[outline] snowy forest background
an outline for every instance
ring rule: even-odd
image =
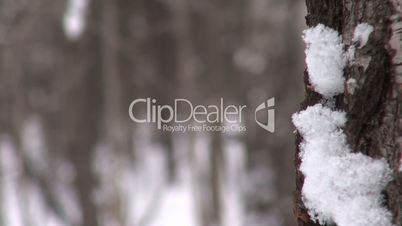
[[[304,26],[305,6],[303,1],[280,0],[57,0],[0,0],[0,225],[10,226],[295,226],[292,212],[294,183],[294,136],[290,116],[298,110],[302,95],[302,72],[304,68],[304,45],[300,37]],[[198,104],[215,103],[221,96],[231,103],[255,106],[271,97],[276,99],[276,131],[272,134],[260,128],[254,123],[248,123],[247,132],[239,134],[222,133],[168,133],[133,123],[126,112],[130,103],[134,98],[154,97],[163,103],[171,103],[174,98],[186,98]],[[247,115],[246,120],[254,121],[254,115]]]

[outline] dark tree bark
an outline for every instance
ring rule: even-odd
[[[385,192],[386,205],[393,214],[393,223],[398,226],[402,225],[401,216],[401,183],[402,175],[399,171],[401,150],[400,142],[402,133],[401,95],[400,76],[400,60],[401,40],[395,28],[400,26],[401,11],[399,6],[391,1],[374,0],[366,1],[358,1],[306,0],[308,13],[306,17],[307,25],[311,27],[321,23],[336,30],[341,34],[346,47],[352,45],[353,32],[357,24],[366,22],[374,27],[374,31],[370,35],[368,43],[360,49],[356,49],[355,58],[355,63],[346,66],[344,75],[346,80],[352,78],[357,81],[357,88],[352,92],[345,85],[345,93],[336,96],[336,108],[346,111],[348,120],[344,129],[350,146],[354,152],[360,152],[374,158],[386,158],[393,172],[394,180],[389,183]],[[296,186],[294,211],[299,225],[306,226],[319,225],[311,220],[301,200],[301,193],[304,177],[298,169],[300,165],[299,148],[297,146],[295,160],[296,172]],[[305,99],[301,105],[302,110],[308,106],[316,104],[322,97],[307,87]],[[298,134],[296,138],[296,145],[298,146],[303,138]],[[309,86],[307,70],[305,71],[305,86]]]

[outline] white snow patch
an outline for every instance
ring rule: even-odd
[[[344,91],[344,84],[343,69],[347,61],[347,56],[344,54],[342,41],[337,31],[320,24],[315,27],[309,28],[303,32],[303,38],[307,46],[305,51],[307,68],[309,75],[310,82],[316,91],[326,97],[331,97],[341,93]]]
[[[38,116],[30,116],[28,120],[24,124],[24,126],[21,135],[22,145],[25,156],[28,158],[35,170],[39,173],[43,175],[47,175],[49,170],[49,161],[44,138],[42,124]]]
[[[372,26],[367,23],[361,23],[357,25],[354,31],[354,35],[352,41],[354,42],[358,42],[359,45],[358,48],[361,48],[366,45],[370,35],[373,31],[374,30],[373,26]]]
[[[356,79],[352,78],[351,78],[349,79],[348,79],[346,83],[346,87],[348,92],[349,93],[353,95],[355,91],[358,86]]]
[[[345,54],[347,59],[350,62],[348,63],[354,64],[355,56],[356,49],[354,45],[351,45],[347,50]]]
[[[27,225],[36,226],[68,226],[70,222],[65,222],[56,215],[47,204],[40,188],[36,183],[25,176],[23,170],[23,163],[21,159],[21,153],[17,148],[10,137],[6,135],[0,135],[0,185],[0,207],[3,211],[3,221],[4,225],[13,226]],[[22,148],[32,165],[42,173],[40,170],[47,170],[48,165],[44,162],[47,158],[48,153],[43,150],[43,136],[39,121],[32,117],[30,118],[35,120],[30,120],[25,124],[21,135],[22,139]],[[60,178],[53,185],[58,196],[60,203],[66,212],[68,218],[65,220],[77,223],[80,219],[72,218],[77,215],[69,215],[71,208],[75,208],[71,211],[79,211],[76,205],[70,207],[63,201],[73,202],[70,197],[65,192],[71,187],[66,187],[67,185],[60,182],[66,178]]]
[[[68,0],[68,5],[64,15],[63,26],[65,34],[69,40],[74,40],[78,39],[85,28],[85,21],[86,13],[88,6],[89,0]]]
[[[161,203],[158,211],[156,212],[156,216],[150,224],[150,226],[170,225],[175,226],[192,226],[196,225],[195,219],[196,219],[195,215],[194,206],[191,187],[189,184],[184,184],[180,183],[169,187],[167,193],[163,195],[163,199]]]
[[[303,141],[300,145],[300,157],[302,161],[300,167],[301,172],[305,175],[305,179],[302,192],[304,205],[309,209],[309,213],[313,220],[317,220],[322,224],[330,224],[335,223],[340,226],[391,226],[391,213],[382,206],[382,199],[381,192],[391,179],[391,173],[386,161],[373,159],[360,153],[352,153],[346,141],[346,137],[341,128],[346,124],[346,113],[338,111],[334,111],[320,104],[316,104],[292,116],[293,122],[303,137]]]
[[[5,210],[3,219],[4,225],[17,226],[23,226],[23,220],[22,211],[20,203],[19,189],[19,185],[18,181],[20,180],[22,173],[22,167],[21,163],[18,158],[15,147],[9,138],[5,136],[0,136],[0,167],[1,179],[0,183],[2,187],[0,191],[1,193],[0,201],[1,199],[1,210]]]
[[[244,225],[244,209],[245,205],[243,202],[242,188],[244,180],[245,174],[244,175],[246,164],[246,154],[244,145],[240,141],[233,139],[226,139],[224,144],[225,156],[225,171],[224,175],[226,175],[223,185],[222,199],[223,203],[223,226],[240,226]]]

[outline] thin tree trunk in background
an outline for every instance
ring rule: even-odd
[[[77,190],[78,202],[81,209],[82,217],[82,226],[98,226],[98,217],[97,208],[94,202],[94,192],[97,182],[93,169],[93,154],[100,135],[101,115],[102,107],[101,103],[102,89],[101,79],[99,78],[100,70],[99,65],[101,61],[100,44],[100,38],[97,30],[101,7],[100,3],[96,1],[90,1],[89,10],[90,13],[87,19],[87,26],[95,29],[87,29],[81,36],[80,40],[76,43],[70,43],[66,47],[67,60],[70,64],[66,66],[70,70],[65,72],[64,76],[68,77],[68,86],[63,102],[64,113],[63,118],[66,147],[68,155],[76,173],[74,180],[74,185]]]
[[[113,143],[118,139],[116,132],[121,128],[119,128],[121,116],[121,85],[118,61],[118,50],[120,47],[118,32],[118,21],[116,3],[114,0],[102,0],[101,2],[102,20],[100,28],[102,57],[102,73],[104,82],[103,84],[104,90],[103,94],[104,104],[104,114],[106,139]]]
[[[188,151],[187,158],[188,162],[189,162],[191,178],[191,184],[193,196],[193,198],[195,205],[194,207],[195,213],[196,222],[198,222],[198,225],[205,225],[203,219],[204,221],[203,212],[203,207],[202,203],[204,199],[203,198],[200,185],[201,181],[200,177],[201,173],[197,164],[196,155],[196,141],[195,143],[196,136],[192,133],[190,133],[189,136],[187,146],[186,146]]]
[[[93,93],[100,87],[95,88],[93,85],[97,86],[96,80],[90,79],[85,75],[83,75],[83,82],[75,89],[74,94],[70,97],[69,106],[75,109],[71,113],[70,111],[68,121],[70,129],[69,128],[70,135],[67,142],[67,146],[70,159],[77,173],[75,179],[75,185],[78,193],[78,197],[82,213],[82,226],[91,225],[97,226],[97,213],[93,198],[93,194],[96,182],[95,176],[92,167],[92,158],[98,135],[98,127],[97,122],[99,119],[94,116],[98,114],[97,110],[92,104],[96,101],[91,98]]]
[[[173,29],[174,23],[174,18],[172,13],[172,9],[169,2],[165,1],[151,0],[145,0],[143,4],[147,22],[150,29],[147,34],[148,38],[145,42],[146,50],[154,66],[152,69],[152,76],[155,76],[159,79],[157,83],[151,84],[149,87],[148,95],[156,98],[158,102],[166,104],[172,101],[175,96],[177,91],[176,58],[176,49],[175,34]],[[158,131],[156,139],[164,148],[166,158],[168,182],[171,183],[175,182],[177,176],[176,174],[175,155],[173,145],[172,134],[160,131]],[[166,111],[162,111],[162,117],[166,119]]]
[[[124,158],[125,153],[130,153],[130,134],[128,124],[124,123],[124,118],[125,114],[121,111],[125,108],[122,105],[123,100],[122,77],[120,72],[119,55],[119,50],[121,47],[120,36],[119,32],[118,1],[112,0],[102,0],[101,3],[102,20],[100,29],[101,35],[102,76],[103,80],[103,98],[104,102],[103,106],[104,110],[103,121],[104,130],[103,137],[106,143],[114,154],[114,158],[117,162]],[[127,208],[124,197],[122,197],[120,190],[119,182],[117,181],[104,186],[110,186],[113,191],[110,198],[102,204],[102,207],[109,210],[114,221],[121,226],[125,225]],[[117,167],[111,167],[110,171],[114,178],[118,178],[121,173]]]
[[[93,95],[94,92],[99,92],[99,88],[96,75],[85,71],[81,76],[83,81],[75,88],[73,94],[70,95],[68,105],[75,110],[70,112],[66,123],[69,123],[68,127],[69,135],[67,139],[67,146],[70,159],[77,173],[75,179],[75,185],[78,194],[78,198],[82,213],[82,226],[90,225],[97,226],[97,213],[93,198],[93,194],[96,183],[95,175],[92,169],[92,159],[95,146],[97,142],[98,132],[98,124],[99,118],[97,117],[99,112],[93,104],[98,104],[94,97],[99,95]]]
[[[222,215],[223,211],[222,192],[223,192],[222,188],[224,167],[224,153],[222,141],[222,137],[220,133],[216,133],[212,135],[211,148],[211,154],[210,152],[211,160],[211,183],[212,187],[211,191],[212,197],[212,209],[211,213],[212,213],[211,219],[213,223],[211,224],[217,226],[222,225],[223,221]]]
[[[167,179],[168,183],[172,183],[176,182],[177,178],[176,174],[177,174],[176,170],[176,166],[175,151],[173,145],[173,136],[169,133],[165,133],[161,135],[160,140],[160,141],[166,152],[167,172]]]
[[[3,194],[4,191],[3,190],[4,182],[3,184],[4,179],[3,166],[0,166],[0,194]],[[5,209],[3,205],[0,205],[0,225],[5,225]],[[0,195],[0,203],[4,203],[3,196],[4,195]]]
[[[400,81],[400,44],[396,48],[391,43],[393,39],[397,43],[401,42],[399,37],[392,36],[391,28],[398,24],[402,15],[398,8],[390,2],[378,0],[360,1],[306,0],[308,13],[306,19],[307,25],[311,27],[321,23],[338,31],[342,36],[346,46],[351,45],[354,30],[357,24],[365,22],[373,26],[375,31],[370,35],[369,43],[360,49],[356,49],[355,64],[348,65],[345,70],[345,80],[351,78],[356,79],[358,85],[354,92],[349,92],[346,86],[344,94],[337,96],[336,101],[336,107],[346,112],[348,117],[347,125],[345,129],[350,147],[356,152],[361,152],[372,157],[384,157],[388,162],[393,172],[394,179],[388,186],[385,192],[386,204],[394,216],[394,225],[401,226],[401,182],[402,176],[398,169],[400,165],[400,155],[401,147],[399,143],[402,135],[402,112],[401,107],[402,99]],[[301,200],[301,193],[304,178],[301,172],[297,170],[295,201],[294,211],[300,226],[320,225],[311,220]],[[318,103],[321,97],[310,89],[306,89],[306,98],[300,107],[304,109],[308,106]],[[295,159],[296,169],[299,169],[300,163],[299,155],[300,151],[297,147]],[[296,145],[300,144],[302,138],[297,134]],[[305,84],[309,85],[307,72],[305,72]]]

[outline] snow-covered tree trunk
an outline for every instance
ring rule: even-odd
[[[345,79],[344,91],[334,97],[335,103],[334,109],[344,111],[347,117],[347,121],[343,131],[347,138],[347,143],[353,153],[362,153],[375,159],[385,158],[391,170],[392,179],[384,191],[384,205],[392,214],[392,224],[402,226],[402,172],[399,170],[401,166],[402,134],[402,73],[402,57],[401,53],[402,47],[401,35],[402,21],[402,2],[397,0],[393,1],[379,0],[360,1],[356,0],[306,0],[308,13],[306,17],[307,25],[311,27],[322,24],[339,32],[345,49],[354,49],[351,53],[353,59],[346,63],[343,75]],[[304,202],[303,191],[305,176],[299,169],[302,162],[300,155],[300,145],[305,138],[298,132],[296,142],[297,147],[295,159],[296,173],[296,185],[294,213],[300,226],[321,225],[317,222],[313,221]],[[301,110],[318,103],[322,103],[324,98],[315,88],[310,79],[308,69],[305,73],[306,96],[301,106]],[[363,23],[367,23],[373,27],[373,31],[369,34],[367,43],[364,45],[365,40],[356,39],[356,26]],[[344,206],[345,210],[351,206]]]

